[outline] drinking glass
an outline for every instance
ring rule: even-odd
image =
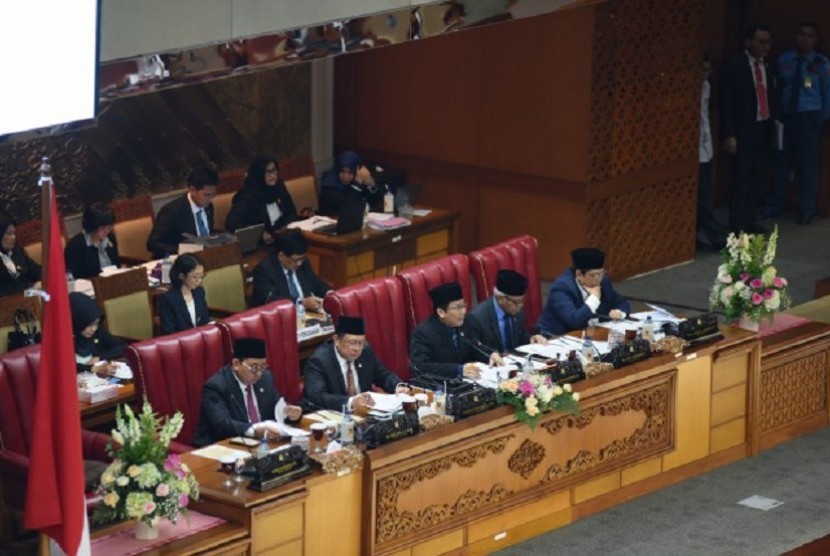
[[[225,474],[225,479],[223,483],[223,487],[229,488],[233,487],[234,483],[231,479],[230,474],[234,471],[236,463],[236,458],[233,456],[223,456],[220,460],[220,467],[221,471]]]
[[[323,453],[323,440],[327,426],[325,423],[321,423],[317,422],[312,424],[311,427],[312,437],[314,441],[314,453]]]

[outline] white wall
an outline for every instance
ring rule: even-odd
[[[146,54],[156,53],[221,42],[232,39],[315,25],[326,22],[394,10],[406,9],[418,5],[434,3],[440,0],[102,0],[100,61],[104,62]]]

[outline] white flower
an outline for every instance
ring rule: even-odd
[[[117,443],[123,446],[125,442],[123,435],[117,430],[113,429],[111,432],[112,439]]]
[[[570,383],[567,383],[563,385],[563,387],[564,391],[568,392],[572,392],[572,387]]]
[[[557,385],[553,388],[553,392],[554,396],[561,396],[563,393],[563,388],[558,385]]]
[[[732,287],[725,287],[720,294],[720,300],[723,305],[728,305],[732,297],[734,292]],[[735,285],[735,289],[738,289],[736,285],[741,284],[740,282]]]
[[[777,274],[777,269],[773,266],[768,266],[762,273],[761,277],[764,285],[768,287],[772,285],[773,281]]]
[[[771,311],[775,311],[779,309],[781,301],[780,294],[778,290],[774,290],[772,295],[769,299],[765,300],[763,304],[765,308]]]
[[[580,393],[576,392],[575,391],[572,395],[573,400],[575,401],[579,401],[580,397]]]
[[[116,480],[116,484],[119,486],[125,486],[129,483],[129,479],[127,476],[121,475],[123,476],[119,476]]]

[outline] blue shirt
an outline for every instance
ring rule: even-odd
[[[821,111],[824,120],[830,118],[830,61],[824,56],[813,51],[803,57],[801,64],[801,76],[798,85],[800,90],[796,112]],[[784,113],[788,113],[794,88],[794,81],[797,71],[797,53],[794,49],[782,53],[778,59],[778,68],[781,85],[781,106]]]
[[[509,337],[513,334],[508,334],[505,318],[506,314],[496,301],[496,297],[494,295],[492,299],[502,341],[502,345],[506,347],[512,344],[512,338]]]

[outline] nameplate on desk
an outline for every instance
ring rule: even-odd
[[[298,329],[297,332],[297,337],[298,341],[302,341],[316,336],[322,333],[322,327],[318,324]]]

